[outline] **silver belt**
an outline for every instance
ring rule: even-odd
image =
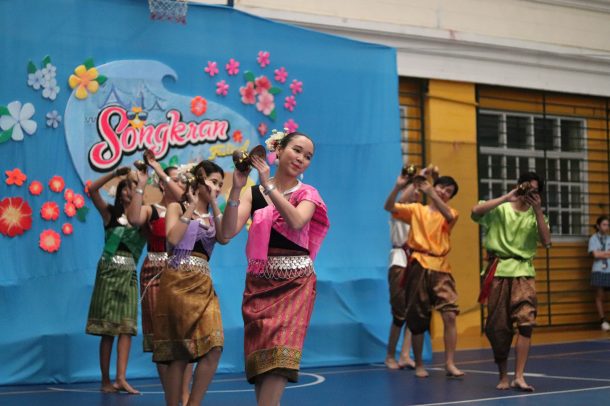
[[[208,261],[204,258],[199,257],[195,256],[188,256],[183,258],[179,260],[177,264],[175,262],[175,256],[168,257],[168,264],[172,264],[167,269],[174,270],[192,272],[200,272],[205,275],[210,276],[210,270]],[[176,268],[172,267],[172,265],[176,265]]]
[[[291,279],[308,276],[314,273],[313,263],[310,257],[306,255],[302,256],[272,256],[268,257],[267,263],[263,272],[259,274],[252,274],[258,277],[269,279],[282,280]]]
[[[100,263],[108,264],[112,264],[116,268],[122,270],[131,270],[135,269],[136,265],[133,257],[129,256],[114,255],[110,259],[106,259],[102,258]]]
[[[165,252],[148,252],[147,257],[148,263],[153,266],[164,266],[168,258],[168,254]]]

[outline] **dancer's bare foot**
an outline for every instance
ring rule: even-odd
[[[103,383],[100,388],[101,392],[106,393],[114,393],[118,392],[118,389],[114,387],[112,383],[108,382],[109,383]]]
[[[502,377],[501,377],[496,387],[496,389],[501,390],[508,390],[510,387],[509,379],[508,376],[504,376]]]
[[[450,364],[446,365],[446,376],[452,378],[458,378],[462,377],[466,374],[465,373],[457,368],[454,364]]]
[[[401,369],[407,368],[410,369],[415,369],[415,362],[408,356],[405,357],[401,356],[400,357],[398,361],[398,367]]]
[[[384,363],[388,369],[395,370],[399,369],[399,365],[393,357],[387,356]]]
[[[426,378],[430,375],[429,374],[423,366],[416,366],[415,371],[415,373],[416,377],[421,378]]]
[[[118,391],[124,391],[130,394],[140,394],[140,392],[134,388],[125,380],[118,380],[113,384],[114,388]]]
[[[534,387],[530,385],[527,384],[523,378],[516,378],[511,382],[510,387],[513,389],[525,392],[534,392]]]

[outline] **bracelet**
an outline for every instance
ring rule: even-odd
[[[228,200],[227,202],[227,206],[230,207],[238,207],[240,203],[240,200]]]
[[[171,177],[170,176],[166,176],[164,179],[164,180],[166,184],[170,182],[171,181]]]
[[[216,219],[220,220],[223,216],[223,214],[221,213],[219,214],[215,216],[214,215],[214,219]]]
[[[144,190],[140,188],[135,188],[135,193],[142,195],[144,195]]]
[[[179,218],[179,222],[180,221],[185,224],[189,224],[190,223],[190,219],[186,217],[182,216]]]
[[[275,185],[271,184],[264,188],[263,194],[268,195],[276,188]]]

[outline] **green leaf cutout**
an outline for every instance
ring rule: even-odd
[[[77,210],[77,219],[82,222],[85,222],[86,220],[87,215],[89,211],[89,209],[85,206],[83,206],[83,207]]]
[[[89,58],[83,62],[84,65],[87,70],[94,67],[94,62],[92,58]]]
[[[35,64],[31,61],[30,60],[27,66],[27,70],[28,74],[32,74],[36,72],[37,70]]]
[[[280,93],[281,93],[281,89],[277,87],[273,87],[271,88],[270,88],[268,92],[271,94],[276,95]]]
[[[7,107],[5,106],[0,106],[0,116],[5,115],[10,115],[10,114]]]
[[[0,133],[0,144],[5,142],[11,139],[13,128],[12,128]]]
[[[268,117],[272,120],[275,121],[277,117],[276,110],[274,109],[269,115]]]
[[[47,64],[51,63],[51,59],[50,56],[46,55],[42,62],[41,68],[45,68]]]
[[[99,84],[99,85],[103,85],[107,80],[107,77],[102,75],[99,75],[96,80]]]
[[[245,71],[244,74],[244,78],[245,76],[246,81],[250,82],[254,82],[255,78],[254,74],[250,71]]]
[[[178,156],[174,155],[175,156],[172,156],[169,162],[169,166],[175,166],[177,167],[179,165],[179,161]]]

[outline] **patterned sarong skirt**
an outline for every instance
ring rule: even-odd
[[[118,251],[115,255],[108,259],[101,258],[98,263],[95,283],[89,309],[86,331],[87,334],[116,336],[123,334],[135,336],[137,332],[137,309],[138,295],[136,263],[129,252]]]
[[[176,269],[168,265],[160,277],[159,290],[154,315],[153,329],[154,333],[153,342],[153,361],[165,363],[175,360],[183,360],[191,362],[195,362],[216,347],[223,347],[224,340],[219,301],[213,286],[208,263],[206,259],[194,254],[183,259]]]
[[[140,274],[140,289],[142,320],[143,346],[143,352],[153,352],[153,346],[152,341],[153,339],[153,316],[159,289],[159,283],[160,275],[166,265],[167,257],[167,253],[163,252],[149,252],[144,261]]]
[[[316,294],[316,276],[309,256],[270,256],[264,273],[259,275],[247,274],[242,306],[244,325],[245,368],[248,382],[254,383],[257,375],[270,372],[284,376],[291,382],[297,382],[304,340],[312,313]]]

